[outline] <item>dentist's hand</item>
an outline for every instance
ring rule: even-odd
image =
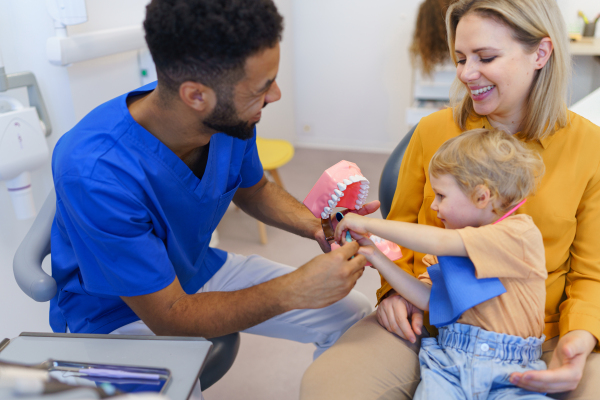
[[[359,210],[351,212],[359,215],[364,216],[371,214],[378,210],[380,207],[380,203],[379,199],[374,201],[370,202],[363,205],[363,207]]]
[[[422,334],[423,324],[423,311],[419,309],[415,306],[399,295],[394,292],[381,302],[377,308],[376,315],[379,323],[390,332],[395,334],[404,339],[414,343],[416,342],[416,335]]]
[[[313,309],[326,307],[342,299],[349,293],[363,273],[366,260],[363,255],[355,255],[359,247],[358,243],[352,242],[326,254],[319,255],[293,272],[282,277],[287,294],[285,308],[289,310],[296,309]]]

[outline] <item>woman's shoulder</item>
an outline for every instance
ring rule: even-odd
[[[600,146],[600,127],[591,122],[585,118],[573,112],[569,111],[567,124],[562,128],[557,130],[554,134],[542,140],[541,143],[544,148],[544,161],[547,167],[550,165],[564,165],[560,168],[567,168],[563,163],[569,164],[570,168],[575,168],[578,172],[576,173],[588,180],[590,173],[593,173],[600,168],[600,152],[597,151]]]
[[[458,128],[454,120],[453,115],[453,109],[449,107],[444,108],[444,109],[437,111],[422,118],[419,123],[419,127],[436,128],[445,127],[449,127],[453,126]]]
[[[452,108],[448,107],[422,118],[419,123],[415,132],[419,135],[424,143],[429,143],[434,144],[441,140],[442,143],[451,138],[457,136],[461,133],[461,129],[454,121]]]
[[[600,127],[577,113],[570,111],[568,113],[568,121],[566,126],[558,131],[556,133],[562,133],[572,137],[575,136],[586,142],[586,145],[591,145],[590,141],[594,143],[599,142],[600,144]]]

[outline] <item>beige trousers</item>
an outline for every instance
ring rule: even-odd
[[[300,400],[335,400],[339,399],[350,400],[396,400],[411,399],[420,380],[418,353],[420,345],[420,337],[416,344],[412,344],[389,332],[378,323],[375,312],[361,320],[352,327],[328,350],[321,355],[307,370],[302,380]],[[575,400],[600,399],[600,354],[593,353],[588,358],[582,379],[577,389],[571,392],[550,395],[553,398]],[[542,359],[548,364],[559,338],[554,338],[544,344]]]

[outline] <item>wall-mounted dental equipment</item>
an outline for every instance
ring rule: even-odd
[[[17,100],[5,95],[0,95],[0,179],[5,181],[12,201],[17,218],[22,220],[34,217],[36,213],[31,186],[31,177],[29,171],[39,168],[48,159],[49,151],[45,136],[50,135],[52,126],[36,79],[32,72],[23,72],[6,75],[0,52],[0,92],[22,87],[27,87],[31,107],[26,107]]]
[[[55,22],[56,36],[47,39],[46,50],[48,59],[53,65],[62,66],[67,66],[74,63],[128,51],[132,51],[146,47],[143,28],[139,25],[68,36],[66,26],[80,24],[87,21],[87,12],[84,0],[46,0],[47,9]]]

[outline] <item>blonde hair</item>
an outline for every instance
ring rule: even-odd
[[[512,29],[514,39],[524,47],[525,51],[534,52],[543,38],[549,37],[553,45],[553,51],[546,65],[536,72],[526,103],[525,116],[517,136],[525,141],[542,140],[568,124],[568,114],[566,102],[569,81],[571,73],[571,60],[568,47],[567,29],[558,6],[555,0],[461,0],[449,7],[446,16],[446,26],[450,55],[456,66],[457,60],[455,49],[456,28],[461,18],[468,14],[474,13],[482,17],[493,19]],[[461,81],[457,77],[454,82],[451,95],[451,104],[454,109],[454,120],[464,131],[468,118],[477,116],[474,110],[473,101]]]
[[[449,174],[454,177],[461,190],[475,202],[476,198],[476,186],[483,185],[489,188],[494,211],[502,215],[534,192],[545,171],[545,167],[540,155],[536,152],[525,147],[525,145],[513,136],[502,131],[485,129],[473,129],[465,132],[459,136],[446,141],[432,157],[429,167],[429,173],[436,178],[445,174]]]

